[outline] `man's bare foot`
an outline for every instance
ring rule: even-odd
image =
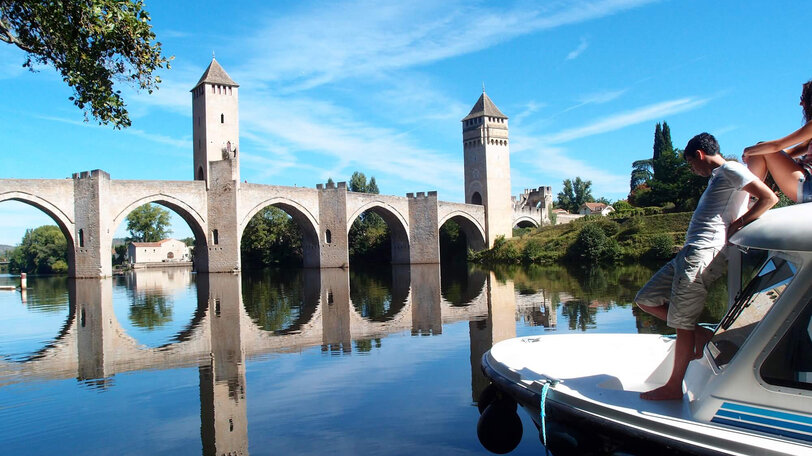
[[[682,385],[680,384],[678,388],[674,388],[669,385],[666,385],[647,392],[641,393],[640,397],[645,400],[679,400],[683,398]]]
[[[697,325],[694,334],[694,353],[692,359],[698,359],[702,357],[704,352],[704,348],[710,340],[713,334],[713,332],[708,329],[701,326]]]

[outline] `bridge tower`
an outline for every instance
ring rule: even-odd
[[[234,82],[214,58],[192,91],[193,98],[194,179],[206,181],[206,189],[210,188],[210,163],[223,160],[232,160],[231,179],[239,181],[239,163],[237,154],[239,149],[238,85]]]
[[[240,194],[239,144],[238,86],[214,58],[193,89],[193,127],[195,180],[205,181],[208,214],[207,250],[196,250],[200,271],[206,268],[206,272],[232,272],[240,269],[240,250],[238,220]]]
[[[508,135],[508,118],[500,111],[484,91],[470,112],[462,121],[464,154],[465,196],[465,203],[485,205],[485,225],[488,247],[492,247],[496,237],[502,235],[508,238],[512,236],[512,227],[513,213],[511,197],[509,146]]]

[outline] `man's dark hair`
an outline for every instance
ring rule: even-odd
[[[717,140],[709,133],[704,132],[693,137],[688,143],[683,153],[683,158],[697,158],[697,150],[701,150],[707,155],[715,155],[719,154],[719,146]]]

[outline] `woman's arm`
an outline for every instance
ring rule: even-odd
[[[745,148],[742,156],[745,161],[748,156],[763,155],[777,152],[792,146],[798,145],[802,143],[807,144],[812,137],[812,121],[805,123],[804,126],[785,137],[778,139],[764,142]],[[791,153],[797,152],[794,147]],[[801,154],[799,149],[798,153]]]
[[[808,152],[809,144],[810,146],[810,141],[808,140],[797,145],[785,151],[790,157],[795,158],[804,155]]]

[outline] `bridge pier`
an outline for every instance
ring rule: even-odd
[[[74,261],[69,266],[69,275],[78,278],[97,278],[110,276],[112,272],[111,254],[112,234],[106,220],[102,220],[103,214],[107,214],[107,205],[109,200],[110,186],[110,175],[101,170],[73,174],[74,190],[75,230],[74,235],[73,255]]]
[[[319,267],[324,268],[345,268],[349,266],[349,254],[347,202],[347,190],[345,182],[339,182],[337,186],[329,182],[326,186],[317,185],[319,206],[320,223],[319,232],[320,250]]]
[[[198,264],[207,269],[197,269],[203,272],[217,273],[222,272],[232,272],[240,270],[240,242],[237,215],[239,211],[239,202],[240,182],[232,178],[233,168],[237,164],[231,159],[210,162],[209,189],[206,193],[207,197],[208,230],[206,242],[207,246],[207,265]]]
[[[409,254],[408,263],[415,264],[440,264],[440,258],[438,215],[438,200],[436,191],[430,191],[427,195],[422,192],[418,192],[416,197],[411,194],[407,194],[409,209],[410,245],[408,249]]]

